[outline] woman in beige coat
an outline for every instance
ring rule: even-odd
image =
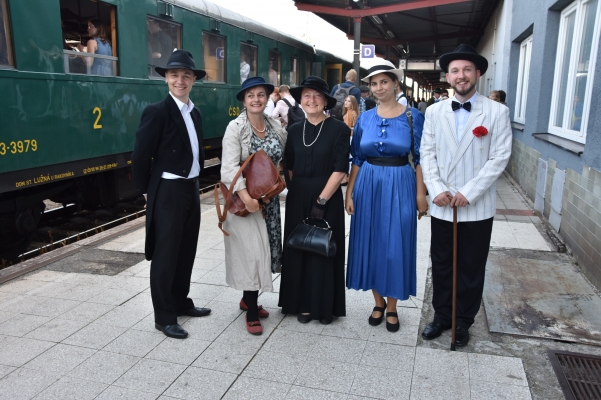
[[[244,217],[229,214],[222,228],[230,234],[225,239],[226,283],[233,288],[244,292],[239,308],[247,310],[246,327],[250,334],[262,335],[262,327],[258,317],[266,318],[270,313],[257,304],[258,291],[272,291],[272,273],[281,271],[282,251],[280,206],[278,197],[265,206],[249,196],[245,180],[241,175],[234,186],[234,191],[244,203],[250,214]],[[237,99],[243,102],[245,109],[237,118],[228,124],[223,140],[221,171],[221,181],[229,188],[242,163],[252,154],[263,149],[277,167],[282,159],[287,135],[280,122],[264,114],[269,97],[275,88],[260,77],[246,79],[237,95]]]

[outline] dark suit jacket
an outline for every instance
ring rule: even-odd
[[[137,188],[141,194],[147,193],[146,232],[145,254],[147,260],[151,260],[154,249],[154,238],[152,221],[154,210],[154,202],[159,185],[162,173],[166,172],[185,177],[189,174],[193,161],[192,149],[186,125],[180,111],[170,94],[163,101],[149,105],[144,109],[139,127],[136,133],[136,141],[132,158],[132,168],[133,178]],[[195,107],[191,114],[198,138],[199,150],[199,163],[202,171],[204,164],[202,118],[199,109]]]

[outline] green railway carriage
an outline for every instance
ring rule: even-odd
[[[0,259],[12,259],[24,250],[44,208],[44,198],[64,203],[76,202],[85,207],[113,204],[136,193],[131,180],[130,158],[141,113],[146,105],[161,100],[167,93],[167,85],[154,72],[153,66],[164,64],[173,48],[184,48],[191,51],[198,65],[209,71],[207,78],[195,85],[191,97],[202,112],[207,157],[219,156],[222,136],[229,121],[239,114],[241,106],[235,95],[243,78],[258,75],[273,83],[295,85],[310,74],[323,76],[326,60],[326,56],[317,56],[313,47],[267,28],[247,18],[202,0],[0,0]],[[76,50],[87,43],[86,23],[93,18],[99,18],[105,27],[110,54],[94,55]],[[96,63],[106,63],[110,72],[102,75],[95,68]]]

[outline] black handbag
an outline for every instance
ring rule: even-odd
[[[331,228],[325,219],[321,219],[326,223],[327,228],[311,225],[306,222],[309,218],[306,218],[293,230],[288,239],[287,246],[296,249],[321,255],[327,257],[334,257],[336,253],[336,245]]]

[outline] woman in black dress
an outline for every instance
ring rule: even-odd
[[[283,257],[279,303],[283,313],[298,314],[299,322],[306,323],[314,319],[326,324],[331,323],[334,317],[345,316],[345,233],[343,196],[340,185],[348,169],[350,130],[344,122],[325,116],[324,111],[333,107],[337,100],[329,95],[329,87],[325,81],[315,76],[310,76],[304,80],[300,86],[290,90],[292,96],[301,105],[307,116],[305,120],[289,127],[285,153],[286,168],[291,179],[287,196],[284,235],[284,243],[298,224],[308,217],[325,219],[332,228],[337,247],[336,257],[330,258],[285,247]]]

